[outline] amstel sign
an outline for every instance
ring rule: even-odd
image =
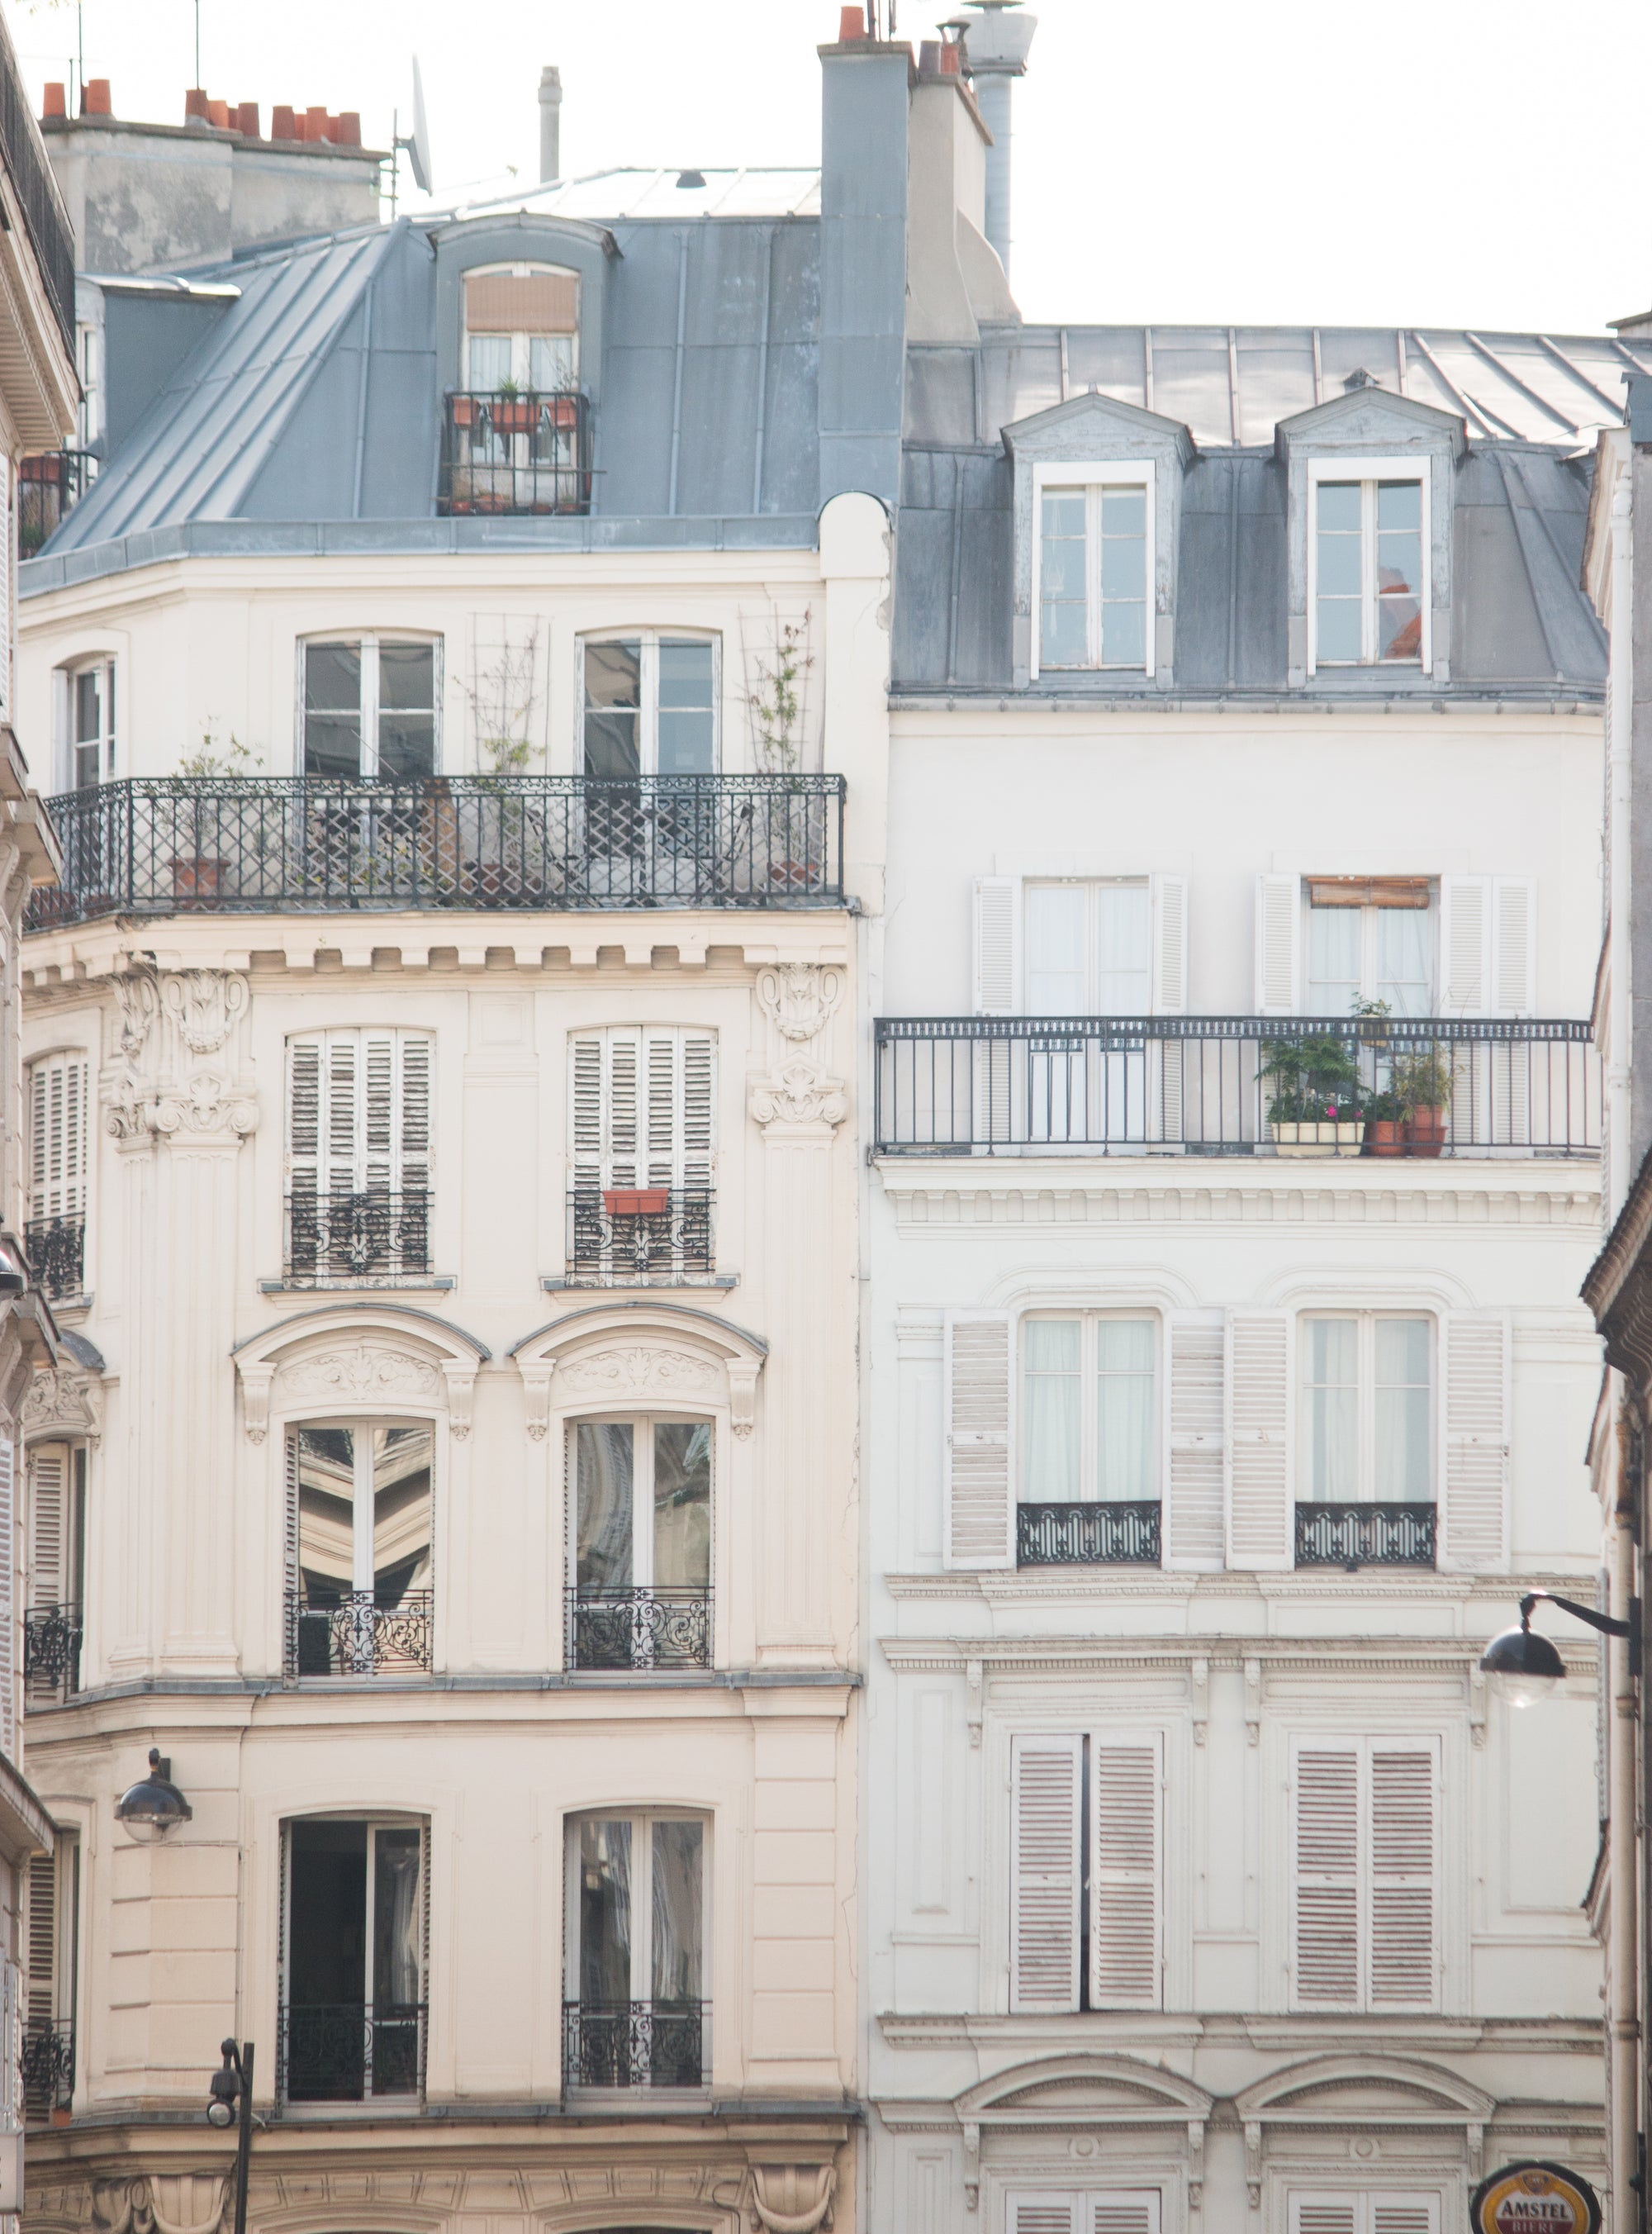
[[[1545,2162],[1522,2162],[1494,2172],[1475,2192],[1471,2206],[1472,2234],[1598,2234],[1602,2218],[1598,2200],[1587,2180],[1561,2166]]]

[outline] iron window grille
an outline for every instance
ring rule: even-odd
[[[1351,1571],[1365,1565],[1434,1567],[1436,1557],[1436,1506],[1433,1503],[1298,1503],[1295,1506],[1295,1558],[1297,1566],[1337,1566]]]
[[[25,2022],[21,2041],[21,2075],[25,2119],[34,2123],[46,2120],[52,2112],[69,2108],[72,2103],[75,2071],[75,2024],[71,2019],[48,2022],[32,2019]]]
[[[648,1672],[710,1666],[712,1656],[712,1606],[709,1591],[640,1588],[566,1591],[566,1654],[570,1669]]]
[[[529,516],[587,513],[591,501],[591,414],[588,399],[577,390],[503,390],[452,391],[445,397],[437,510],[443,515]]]
[[[33,1219],[26,1222],[23,1231],[25,1251],[36,1284],[50,1301],[60,1302],[80,1297],[84,1291],[84,1215],[78,1212]]]
[[[1049,1504],[1019,1504],[1016,1510],[1016,1559],[1018,1566],[1105,1564],[1159,1564],[1161,1506],[1157,1499]]]
[[[663,1194],[665,1206],[657,1210],[610,1209],[604,1189],[577,1187],[567,1196],[567,1274],[571,1280],[597,1285],[662,1284],[711,1274],[715,1268],[712,1232],[713,1191],[709,1189],[628,1190],[650,1200]]]
[[[428,2006],[427,2002],[389,2004],[343,2003],[284,2007],[280,2017],[278,2093],[280,2101],[291,2105],[421,2097],[425,2083]]]
[[[371,1188],[356,1192],[291,1193],[288,1200],[284,1277],[291,1285],[319,1287],[373,1285],[428,1278],[431,1267],[429,1237],[431,1196],[428,1190],[395,1192]]]
[[[80,1685],[80,1656],[83,1633],[81,1607],[76,1604],[64,1604],[28,1608],[23,1615],[23,1667],[26,1702],[38,1704],[58,1702],[78,1691]]]
[[[434,1667],[434,1592],[415,1590],[403,1591],[398,1599],[361,1591],[348,1592],[328,1603],[290,1591],[285,1597],[286,1669],[291,1677],[394,1677],[428,1675]]]
[[[620,2001],[565,2004],[564,2076],[567,2087],[613,2088],[699,2088],[704,2082],[709,2004],[704,2002]]]

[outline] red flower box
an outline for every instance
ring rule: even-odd
[[[669,1189],[662,1186],[637,1189],[604,1189],[603,1198],[605,1210],[610,1216],[640,1216],[662,1214],[667,1211],[669,1205]]]

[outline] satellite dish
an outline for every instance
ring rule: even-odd
[[[394,133],[395,149],[408,151],[413,176],[419,189],[428,194],[432,192],[431,180],[432,171],[428,131],[419,61],[415,55],[412,59],[413,95],[412,131],[407,137]]]

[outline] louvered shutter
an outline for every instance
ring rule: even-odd
[[[1361,2224],[1359,2196],[1315,2196],[1293,2193],[1289,2198],[1288,2234],[1367,2234]]]
[[[43,1059],[31,1066],[29,1075],[29,1219],[80,1216],[84,1211],[87,1159],[88,1065],[82,1055],[60,1055]]]
[[[1508,1472],[1510,1327],[1504,1314],[1451,1312],[1440,1317],[1441,1379],[1438,1563],[1442,1571],[1496,1574],[1508,1569]]]
[[[1188,879],[1181,873],[1157,872],[1151,879],[1153,985],[1152,1002],[1154,1014],[1181,1014],[1186,1010],[1188,997]]]
[[[1488,1009],[1492,909],[1490,880],[1483,875],[1452,875],[1440,879],[1440,1009],[1447,1016],[1474,1016],[1485,1014]]]
[[[67,1575],[69,1449],[61,1443],[33,1445],[27,1454],[29,1556],[28,1601],[31,1609],[47,1609],[63,1604],[70,1596]]]
[[[10,461],[0,455],[0,710],[9,717],[12,712],[14,614],[15,602],[14,507],[12,492],[12,469]]]
[[[1088,2234],[1080,2218],[1081,2198],[1076,2196],[1050,2193],[1008,2196],[1006,2211],[1007,2234]]]
[[[1010,2008],[1013,2013],[1067,2013],[1079,2008],[1081,1740],[1080,1736],[1016,1736],[1012,1741],[1011,1829]]]
[[[704,1190],[715,1186],[715,1035],[674,1028],[616,1027],[571,1036],[569,1046],[569,1137],[572,1181],[576,1189],[658,1187]]]
[[[1494,1014],[1505,1017],[1527,1016],[1535,1012],[1535,883],[1530,878],[1499,876],[1492,880],[1492,1007]]]
[[[1160,2234],[1160,2197],[1156,2192],[1136,2194],[1100,2195],[1092,2198],[1089,2234]]]
[[[55,1854],[35,1854],[29,1858],[27,1873],[24,1953],[27,1970],[26,2021],[30,2029],[49,2029],[57,2016],[57,1863]]]
[[[1440,2234],[1440,2199],[1438,2195],[1374,2196],[1370,2198],[1369,2234]]]
[[[1300,1744],[1293,1762],[1291,2002],[1298,2009],[1356,2009],[1360,2007],[1361,1963],[1360,1894],[1361,1751],[1357,1742],[1335,1747]]]
[[[287,1675],[297,1676],[299,1666],[299,1604],[304,1585],[300,1563],[300,1481],[298,1428],[289,1427],[285,1439],[284,1497],[284,1563],[286,1584],[286,1619],[284,1643],[284,1661]]]
[[[16,1507],[16,1447],[10,1439],[0,1439],[0,1750],[11,1762],[16,1760],[16,1694],[18,1653],[15,1583],[18,1551]]]
[[[1163,1566],[1171,1571],[1218,1571],[1224,1564],[1224,1392],[1225,1328],[1220,1313],[1175,1313],[1166,1325],[1166,1497],[1161,1538]]]
[[[944,1337],[946,1496],[946,1564],[961,1569],[1008,1568],[1015,1564],[1015,1506],[1013,1473],[1013,1333],[1010,1316],[1003,1311],[960,1310],[947,1314]]]
[[[1378,1741],[1370,1747],[1370,1895],[1368,2007],[1373,2009],[1430,2009],[1436,2001],[1435,1897],[1435,1754],[1431,1747]]]
[[[711,1035],[679,1029],[650,1029],[643,1035],[644,1104],[643,1185],[704,1190],[713,1184],[713,1108],[715,1040]]]
[[[1162,2003],[1162,1828],[1163,1774],[1159,1739],[1125,1741],[1099,1735],[1091,1741],[1091,2007],[1155,2009]]]
[[[1256,910],[1256,1002],[1258,1015],[1294,1015],[1300,1006],[1302,924],[1300,879],[1295,873],[1269,872],[1258,876]]]
[[[1229,1568],[1274,1571],[1289,1570],[1294,1564],[1294,1517],[1292,1501],[1292,1456],[1294,1321],[1288,1312],[1236,1310],[1227,1315],[1224,1379],[1225,1407],[1224,1499],[1225,1560]]]
[[[973,1009],[979,1014],[1013,1014],[1016,1004],[1020,879],[1012,878],[992,877],[976,879],[973,889]]]

